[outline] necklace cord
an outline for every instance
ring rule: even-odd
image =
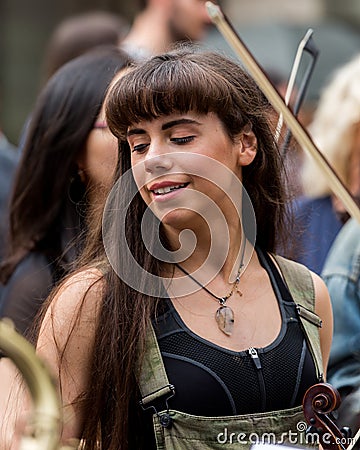
[[[244,238],[244,244],[242,250],[241,259],[238,271],[234,282],[231,291],[226,295],[222,297],[218,297],[205,286],[203,285],[194,277],[180,265],[177,263],[175,263],[175,266],[179,269],[193,281],[200,287],[203,289],[210,295],[218,301],[221,305],[225,305],[226,301],[231,297],[238,285],[240,281],[240,275],[241,271],[244,266],[244,259],[246,243],[246,241]]]

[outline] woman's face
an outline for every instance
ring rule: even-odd
[[[90,189],[99,188],[108,191],[111,186],[118,156],[118,142],[107,126],[105,118],[105,112],[103,107],[88,136],[84,150],[81,155],[78,162],[79,169],[83,170],[85,181]]]
[[[245,133],[241,133],[235,141],[231,140],[218,116],[213,113],[202,115],[191,112],[184,114],[175,114],[148,121],[144,121],[131,125],[126,133],[131,151],[131,160],[134,177],[143,199],[164,224],[181,228],[195,222],[199,215],[208,213],[208,209],[214,204],[226,215],[230,212],[229,192],[234,184],[241,179],[241,166],[250,164],[255,155],[256,139],[252,132],[250,141]]]

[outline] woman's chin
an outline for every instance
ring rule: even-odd
[[[195,212],[185,208],[179,208],[167,212],[160,217],[157,215],[160,220],[165,227],[165,228],[170,228],[175,229],[179,231],[186,229],[193,229],[197,227],[200,223],[200,219],[199,214],[195,213]]]

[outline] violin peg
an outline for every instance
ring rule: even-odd
[[[315,426],[311,425],[306,429],[306,432],[305,430],[306,435],[319,434],[319,431]]]
[[[340,430],[344,437],[344,438],[349,439],[350,439],[353,435],[351,428],[347,426],[345,426],[340,429]]]

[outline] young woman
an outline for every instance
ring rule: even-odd
[[[68,264],[73,261],[82,245],[80,235],[85,232],[91,211],[98,202],[103,203],[105,197],[101,193],[106,193],[111,185],[117,158],[117,142],[106,126],[104,119],[104,110],[102,106],[108,86],[114,75],[125,68],[129,62],[128,56],[114,46],[107,46],[77,58],[63,66],[47,83],[38,98],[33,112],[25,146],[17,172],[10,208],[10,234],[7,256],[1,267],[0,279],[4,286],[0,291],[0,315],[11,318],[19,332],[26,333],[42,303],[52,288],[68,270]]]
[[[306,389],[323,378],[331,341],[332,319],[328,294],[321,279],[303,267],[274,256],[273,251],[283,229],[285,198],[281,161],[267,120],[268,104],[254,82],[238,64],[217,54],[184,49],[152,58],[120,78],[109,92],[106,110],[109,127],[120,142],[119,176],[105,209],[102,225],[92,237],[81,269],[67,280],[53,296],[41,325],[37,350],[58,376],[65,416],[63,439],[80,438],[86,449],[134,449],[167,448],[176,449],[249,448],[255,433],[274,433],[279,440],[290,431],[299,433],[296,423],[304,420],[301,410],[301,402]],[[308,326],[302,316],[303,306],[314,307],[315,312],[307,311]],[[319,316],[324,323],[319,333]],[[312,297],[314,303],[304,305]]]

